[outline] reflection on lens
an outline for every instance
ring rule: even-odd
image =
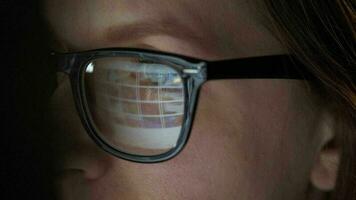
[[[87,65],[84,76],[84,89],[86,100],[91,119],[100,137],[115,148],[121,151],[132,154],[141,155],[156,155],[164,153],[175,147],[179,138],[183,121],[184,109],[184,90],[182,80],[179,74],[171,67],[167,65],[158,63],[140,63],[136,58],[124,57],[113,57],[109,58],[102,58],[94,60]]]

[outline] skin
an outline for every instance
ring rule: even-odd
[[[207,82],[202,88],[190,140],[182,152],[175,158],[166,162],[155,164],[139,164],[115,158],[99,149],[87,135],[77,115],[72,98],[68,77],[59,74],[58,80],[59,86],[52,97],[50,114],[53,125],[53,143],[57,150],[59,175],[56,181],[60,198],[65,200],[82,199],[120,200],[181,199],[272,200],[281,199],[299,200],[308,198],[307,191],[315,191],[310,182],[310,174],[326,135],[320,127],[322,112],[313,100],[303,80],[224,80]],[[70,52],[109,47],[131,47],[153,49],[181,54],[209,60],[215,60],[287,53],[285,49],[262,24],[254,2],[238,0],[208,0],[148,0],[142,1],[102,0],[51,0],[44,3],[45,16],[58,42],[54,48],[58,51]],[[152,23],[163,24],[165,28],[151,26],[137,34],[126,26],[123,32],[122,27],[138,22],[145,24]]]

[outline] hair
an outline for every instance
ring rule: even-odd
[[[331,144],[340,149],[341,155],[337,181],[335,190],[330,193],[330,199],[337,200],[356,199],[356,111],[356,53],[355,49],[356,39],[356,28],[355,1],[351,0],[330,0],[326,1],[300,0],[287,1],[283,0],[263,0],[263,5],[267,12],[263,13],[264,19],[271,26],[267,27],[291,53],[307,66],[310,71],[316,77],[316,81],[310,83],[311,87],[323,102],[322,105],[332,113],[335,118],[336,140]]]

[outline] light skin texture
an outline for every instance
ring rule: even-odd
[[[323,199],[323,194],[316,189],[332,190],[335,182],[337,166],[330,167],[329,163],[337,162],[338,158],[335,151],[323,148],[334,136],[332,129],[325,124],[330,124],[331,118],[323,109],[318,107],[306,87],[305,82],[297,80],[228,80],[207,82],[202,88],[190,140],[182,152],[175,158],[166,162],[155,164],[138,164],[118,159],[102,151],[87,135],[77,115],[71,94],[68,78],[60,74],[58,81],[59,85],[52,98],[50,115],[54,123],[53,145],[56,145],[59,158],[57,166],[62,175],[56,180],[60,197],[67,200],[76,199],[126,200],[175,199],[179,200],[208,199],[244,200]],[[108,47],[131,47],[153,49],[181,54],[209,60],[215,60],[287,53],[285,49],[260,22],[253,2],[238,0],[163,0],[128,1],[114,0],[52,0],[45,2],[44,8],[46,17],[59,42],[55,50],[66,51],[78,51]],[[144,30],[135,30],[135,26],[126,27],[132,23],[152,24]],[[307,190],[316,195],[308,198]]]

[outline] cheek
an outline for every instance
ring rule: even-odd
[[[284,191],[288,191],[288,187],[297,187],[301,185],[305,185],[308,180],[308,173],[313,157],[314,144],[313,137],[313,125],[316,118],[301,83],[297,81],[275,80],[236,80],[232,81],[218,81],[209,83],[203,88],[194,129],[192,135],[191,145],[199,150],[198,154],[202,154],[210,165],[216,165],[217,172],[211,175],[217,180],[221,180],[222,185],[226,180],[244,183],[243,187],[253,188],[269,196],[275,194],[267,194],[270,189],[280,184],[279,189],[283,191],[281,187],[286,187]],[[222,168],[227,170],[226,179],[220,178]]]

